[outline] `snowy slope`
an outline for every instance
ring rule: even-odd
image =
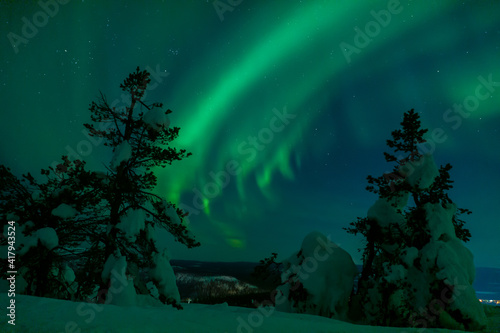
[[[263,309],[255,309],[230,307],[225,304],[213,305],[191,304],[183,304],[185,310],[177,310],[169,306],[144,305],[140,307],[122,307],[111,305],[102,305],[66,301],[20,295],[16,295],[16,328],[6,323],[5,314],[0,324],[0,332],[46,333],[73,332],[131,333],[142,332],[175,332],[217,333],[228,332],[244,333],[257,332],[284,332],[288,333],[299,332],[311,333],[316,332],[332,333],[341,332],[365,332],[388,333],[419,332],[419,329],[393,328],[360,326],[322,317],[309,315],[282,313],[269,308]],[[7,294],[0,294],[0,303],[3,310],[8,303]],[[460,332],[447,330],[428,329],[424,332]]]

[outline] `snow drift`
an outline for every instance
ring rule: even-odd
[[[352,291],[354,279],[358,271],[350,255],[322,234],[318,232],[312,232],[304,238],[300,251],[299,251],[283,262],[285,270],[281,277],[284,284],[278,288],[278,295],[283,295],[276,298],[276,307],[280,311],[312,314],[341,319],[345,319],[348,309],[348,302]]]

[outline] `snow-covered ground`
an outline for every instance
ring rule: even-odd
[[[310,315],[282,313],[271,308],[255,309],[232,307],[225,305],[183,304],[185,310],[178,310],[171,307],[151,303],[135,307],[123,307],[111,305],[101,305],[19,295],[15,297],[16,303],[15,326],[7,324],[6,307],[9,301],[6,293],[0,295],[0,303],[5,312],[0,325],[0,332],[45,333],[75,333],[100,332],[104,333],[171,332],[221,333],[226,332],[246,333],[257,332],[284,332],[288,333],[299,332],[326,332],[330,333],[343,332],[364,332],[388,333],[419,332],[461,332],[448,330],[375,327],[355,325],[336,320]],[[487,310],[491,326],[488,332],[500,332],[500,307],[495,308],[488,306]]]

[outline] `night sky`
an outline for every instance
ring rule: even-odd
[[[44,1],[40,3],[66,3],[43,7],[35,1],[0,1],[0,95],[3,103],[0,115],[0,163],[11,167],[15,174],[30,172],[37,174],[65,154],[79,154],[91,167],[102,171],[113,155],[108,148],[88,138],[82,124],[90,122],[89,103],[97,98],[100,90],[118,107],[124,106],[118,84],[138,66],[154,72],[146,100],[161,103],[172,111],[171,124],[182,128],[174,145],[192,151],[192,156],[157,172],[159,194],[191,211],[189,225],[203,246],[189,250],[166,236],[172,258],[220,261],[257,261],[277,251],[282,260],[298,249],[304,236],[314,229],[329,235],[360,263],[361,240],[341,230],[358,217],[364,217],[377,196],[366,191],[366,175],[378,176],[393,169],[382,157],[392,130],[398,129],[404,112],[413,108],[420,113],[423,127],[444,132],[432,149],[437,164],[452,163],[451,176],[455,186],[450,195],[459,207],[468,208],[474,213],[465,218],[473,238],[467,245],[475,255],[475,266],[500,267],[500,219],[497,210],[500,203],[500,1],[323,1],[205,0],[175,1]]]

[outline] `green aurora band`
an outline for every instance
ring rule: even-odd
[[[1,144],[1,155],[13,157],[3,163],[23,172],[46,166],[83,140],[82,124],[90,120],[85,106],[102,90],[112,100],[120,97],[119,82],[138,65],[170,74],[154,75],[155,88],[148,92],[147,100],[161,102],[172,111],[171,124],[182,128],[174,146],[187,149],[193,155],[164,169],[155,170],[158,180],[158,193],[191,212],[189,222],[205,249],[192,251],[191,258],[213,257],[232,250],[225,260],[254,260],[279,249],[284,253],[296,247],[295,241],[313,228],[338,231],[357,216],[364,215],[374,198],[364,193],[365,175],[386,172],[381,156],[387,136],[398,124],[402,113],[411,108],[423,113],[423,127],[444,127],[449,139],[439,146],[439,156],[453,164],[468,160],[464,152],[466,147],[492,163],[500,163],[497,149],[491,147],[488,136],[473,136],[478,128],[493,134],[493,125],[499,118],[498,106],[500,94],[494,93],[455,130],[442,120],[444,111],[475,92],[479,76],[500,80],[498,69],[500,5],[481,5],[471,1],[402,1],[396,6],[393,1],[243,1],[220,21],[211,1],[175,2],[154,1],[143,3],[137,1],[107,2],[72,1],[59,7],[59,12],[15,55],[7,38],[2,40],[2,76],[5,82],[0,91],[7,98],[0,123],[5,137],[24,138],[18,144]],[[40,9],[34,0],[27,5],[0,4],[2,31],[20,33],[24,17],[30,18]],[[112,153],[97,144],[86,158],[90,167],[100,168]],[[354,254],[358,245],[346,235],[337,235],[350,251]],[[371,36],[365,45],[355,45],[360,31]],[[357,48],[346,59],[345,43]],[[392,5],[398,12],[384,17]],[[178,245],[172,245],[173,252],[184,253]],[[477,227],[477,234],[487,236],[488,232]],[[457,197],[466,198],[467,191],[461,191]],[[227,163],[238,171],[230,174]],[[467,180],[466,171],[457,173]],[[370,24],[380,29],[370,32]],[[258,233],[265,228],[269,229],[265,235]]]

